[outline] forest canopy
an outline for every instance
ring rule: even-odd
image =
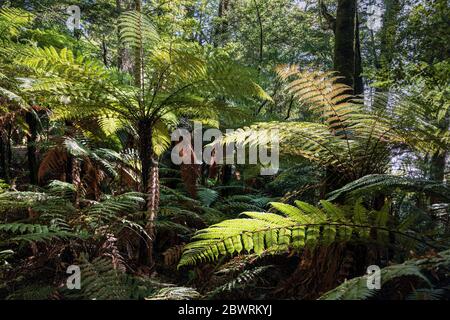
[[[275,299],[316,300],[449,300],[450,292],[450,8],[448,0],[93,0],[65,1],[0,0],[0,299],[15,300],[96,300]]]

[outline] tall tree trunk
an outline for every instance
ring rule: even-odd
[[[359,36],[359,27],[357,11],[357,0],[338,0],[337,10],[335,19],[328,13],[326,8],[322,2],[321,7],[322,14],[326,16],[330,26],[333,30],[335,35],[334,56],[334,68],[343,78],[339,81],[353,88],[353,94],[362,94],[364,90],[361,75],[362,71]],[[325,181],[322,187],[321,194],[323,196],[329,192],[341,187],[351,181],[345,181],[338,176],[332,168],[326,168]]]
[[[139,88],[138,101],[140,109],[144,108],[143,104],[144,88],[143,89],[144,83],[144,75],[143,54],[144,56],[143,48],[143,44],[136,46],[134,53],[134,64],[133,68],[134,76],[134,83],[137,88]],[[135,9],[138,13],[142,13],[142,0],[135,0]]]
[[[219,3],[218,14],[217,16],[220,20],[214,31],[213,43],[214,47],[218,47],[223,46],[226,42],[227,38],[228,26],[228,22],[226,17],[228,13],[229,10],[230,0],[220,0]]]
[[[394,59],[395,49],[397,38],[396,33],[399,26],[398,17],[400,13],[401,9],[401,5],[399,0],[384,0],[385,12],[383,16],[382,27],[380,31],[380,62],[381,66],[389,70]]]
[[[122,29],[118,25],[117,30],[117,39],[118,43],[117,56],[117,68],[122,71],[127,72],[131,72],[132,70],[133,64],[132,64],[129,50],[125,47],[121,40],[120,34]],[[125,10],[130,10],[130,5],[127,1],[123,0],[116,0],[116,10],[119,16]]]
[[[1,172],[1,176],[8,184],[10,180],[7,160],[5,132],[3,129],[0,129],[0,160]]]
[[[37,148],[36,150],[37,136],[37,127],[38,123],[36,119],[36,114],[31,112],[27,112],[25,119],[29,128],[29,133],[27,137],[27,154],[29,173],[30,184],[37,185],[37,172],[38,170],[36,154]]]
[[[359,39],[359,28],[357,14],[357,0],[339,0],[337,10],[335,25],[335,35],[334,58],[334,68],[340,75],[344,77],[341,81],[353,88],[355,94],[359,94],[363,93],[361,73],[362,72]]]
[[[152,127],[150,121],[141,120],[138,124],[139,146],[139,154],[142,172],[141,174],[142,192],[146,193],[145,212],[143,217],[146,222],[145,230],[150,238],[149,240],[144,234],[141,238],[141,242],[139,254],[139,261],[144,264],[153,267],[154,263],[154,251],[153,249],[156,236],[156,228],[155,224],[159,207],[159,171],[157,159],[153,151],[152,138]]]
[[[108,58],[107,60],[108,54],[108,50],[106,41],[104,37],[103,38],[101,42],[101,53],[103,62],[106,67],[108,67]]]
[[[354,82],[353,86],[354,90],[354,93],[358,95],[363,94],[364,92],[364,86],[362,76],[362,71],[363,73],[361,54],[360,42],[359,25],[359,21],[357,9],[356,8],[355,17],[355,51],[354,53],[355,57]]]
[[[8,181],[11,181],[11,174],[12,154],[12,141],[11,143],[12,137],[12,132],[13,128],[11,122],[7,124],[6,147],[6,154],[7,158],[6,165],[6,176],[8,177]]]
[[[259,47],[258,62],[258,66],[257,68],[259,73],[261,73],[263,61],[263,55],[264,37],[262,19],[261,15],[260,8],[256,0],[254,0],[254,4],[256,8],[257,17],[259,32]]]
[[[436,181],[443,182],[445,177],[446,159],[448,154],[448,150],[440,150],[440,152],[437,152],[432,155],[430,161],[430,179]],[[446,117],[439,123],[439,127],[443,133],[444,132],[449,130],[450,122],[450,117]],[[430,204],[433,204],[442,202],[442,199],[432,196],[430,199]]]
[[[153,269],[154,265],[154,245],[156,238],[156,228],[155,224],[159,207],[159,171],[157,158],[153,151],[152,138],[152,128],[153,124],[150,119],[141,119],[138,123],[139,152],[142,174],[141,178],[142,188],[142,192],[146,193],[146,199],[143,219],[146,221],[145,230],[150,238],[143,236],[141,242],[139,253],[139,261]],[[134,84],[139,90],[138,102],[140,110],[145,110],[143,98],[144,94],[144,84],[143,45],[137,46],[134,52]],[[142,14],[142,0],[134,0],[134,10]]]

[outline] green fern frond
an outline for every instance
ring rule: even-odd
[[[386,267],[381,269],[380,277],[381,283],[381,290],[369,289],[367,283],[368,276],[357,277],[345,282],[339,286],[321,296],[318,300],[362,300],[370,298],[383,292],[383,288],[388,282],[399,280],[404,277],[413,277],[420,280],[422,284],[421,287],[425,286],[427,290],[433,289],[432,281],[425,275],[427,270],[433,268],[443,260],[447,261],[447,265],[443,271],[448,270],[448,250],[446,255],[445,252],[441,253],[443,257],[435,257],[427,259],[417,259],[406,261],[405,263]]]
[[[192,238],[193,242],[187,245],[178,266],[191,265],[200,262],[212,261],[216,260],[221,256],[243,252],[260,254],[266,250],[275,252],[290,249],[301,250],[306,247],[314,248],[319,245],[328,245],[336,241],[343,242],[351,241],[355,238],[362,240],[371,241],[370,230],[383,233],[391,232],[386,227],[386,221],[381,219],[368,223],[358,224],[364,221],[359,217],[354,217],[354,212],[345,213],[339,208],[327,202],[322,202],[324,209],[317,208],[304,202],[296,201],[296,207],[280,203],[271,203],[274,207],[285,215],[263,212],[245,212],[241,214],[250,217],[223,221],[208,228],[197,232]],[[387,208],[375,213],[376,217],[380,216]]]
[[[83,211],[86,221],[94,223],[94,225],[99,226],[105,223],[110,223],[116,221],[121,221],[123,216],[132,213],[140,211],[140,207],[144,202],[143,194],[135,192],[130,192],[124,194],[111,197],[103,201],[94,204],[88,207]]]
[[[0,224],[0,232],[12,233],[17,235],[10,238],[6,241],[19,242],[25,241],[28,242],[45,242],[51,239],[82,238],[86,236],[81,233],[78,234],[43,225],[34,224],[16,223],[8,223],[6,224]]]
[[[264,266],[258,267],[252,269],[246,270],[239,274],[238,276],[224,284],[216,288],[212,291],[206,295],[210,298],[214,298],[222,293],[229,293],[239,289],[244,289],[250,285],[258,281],[262,277],[264,273],[273,268],[273,265],[268,265]]]
[[[216,191],[212,189],[204,188],[199,188],[197,192],[197,195],[200,200],[202,203],[204,205],[208,207],[212,204],[218,199],[219,195],[220,194]]]
[[[348,195],[356,198],[364,194],[377,191],[386,192],[391,192],[397,189],[413,192],[422,192],[426,194],[441,197],[443,201],[450,201],[450,188],[447,184],[440,182],[421,179],[417,179],[392,175],[382,174],[371,174],[363,177],[350,183],[339,189],[332,192],[328,195],[328,199],[332,201],[342,196]]]
[[[122,14],[119,18],[119,27],[121,40],[127,45],[134,48],[143,48],[155,43],[159,40],[159,36],[157,31],[149,19],[143,14],[136,11],[130,11]]]

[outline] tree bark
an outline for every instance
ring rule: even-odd
[[[28,161],[29,175],[30,183],[37,186],[37,172],[38,170],[36,154],[37,148],[36,150],[37,136],[37,127],[38,123],[36,119],[36,115],[31,112],[27,112],[25,119],[29,128],[29,133],[27,137],[27,157]]]
[[[140,109],[144,109],[144,103],[143,99],[144,93],[144,72],[143,57],[144,53],[143,52],[143,44],[136,46],[134,53],[134,64],[133,68],[134,76],[134,83],[137,88],[139,88],[138,101]],[[142,13],[142,0],[135,0],[135,9],[138,13]]]
[[[146,199],[143,218],[146,223],[145,230],[150,238],[149,240],[144,234],[141,238],[141,242],[139,254],[139,261],[143,264],[153,267],[154,265],[154,244],[156,236],[156,228],[155,224],[159,207],[159,170],[157,158],[153,151],[152,138],[152,127],[150,121],[142,120],[138,124],[139,146],[139,154],[141,165],[141,179],[142,186],[141,191],[146,193]]]
[[[69,183],[73,183],[73,177],[74,159],[72,155],[68,152],[67,153],[67,158],[65,172],[65,182]],[[66,136],[70,136],[69,137],[73,135],[73,122],[66,119],[65,123],[66,129],[65,127],[65,132]]]
[[[214,34],[213,45],[214,47],[218,47],[223,46],[226,42],[226,35],[228,31],[228,22],[225,18],[229,10],[229,8],[230,0],[220,0],[219,3],[218,14],[217,16],[220,20],[219,24],[215,27]]]
[[[448,154],[448,150],[442,150],[439,152],[437,152],[432,155],[430,161],[430,179],[436,181],[443,182],[445,177],[446,159]],[[439,128],[444,132],[449,130],[450,122],[450,118],[448,117],[442,120],[439,124]],[[432,196],[430,199],[430,204],[433,204],[443,202],[440,198]]]
[[[118,25],[117,30],[117,39],[118,43],[117,56],[117,68],[122,71],[127,72],[132,72],[132,64],[130,54],[128,49],[124,45],[121,40],[120,34],[122,29]],[[130,10],[130,5],[127,1],[121,0],[116,0],[116,9],[119,17],[123,10]],[[122,6],[125,5],[125,8]]]
[[[261,73],[263,60],[263,54],[264,38],[263,27],[262,23],[262,19],[260,11],[260,8],[256,2],[256,0],[254,2],[256,8],[257,18],[259,30],[259,48],[258,67],[258,72]]]
[[[334,68],[340,75],[344,77],[341,81],[354,89],[354,94],[359,94],[363,93],[361,73],[362,72],[359,39],[359,28],[357,14],[357,0],[339,0],[337,10],[335,26],[334,66]]]
[[[6,149],[5,144],[6,146],[5,139],[5,133],[3,129],[0,129],[0,160],[1,172],[1,176],[8,184],[10,180],[7,159]]]

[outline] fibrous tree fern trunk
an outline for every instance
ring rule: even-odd
[[[28,165],[29,171],[30,183],[36,185],[37,183],[37,173],[38,169],[36,156],[37,130],[37,120],[35,119],[35,115],[31,112],[27,112],[25,117],[29,128],[29,134],[27,138],[27,151]]]
[[[153,150],[152,133],[153,122],[151,118],[146,117],[138,121],[139,153],[142,174],[141,178],[142,190],[146,195],[144,221],[146,221],[145,230],[148,236],[141,237],[141,242],[139,254],[139,258],[140,262],[152,268],[154,265],[154,254],[153,249],[156,236],[156,230],[155,226],[159,205],[159,171],[157,158]],[[138,99],[139,109],[145,110],[144,91],[144,40],[141,34],[138,43],[134,50],[134,84],[138,89]],[[134,7],[136,12],[142,13],[142,0],[134,0]]]
[[[9,170],[7,160],[6,147],[4,130],[0,128],[0,159],[1,173],[1,177],[7,182],[9,182]]]
[[[143,49],[144,51],[143,44],[143,39],[141,38],[139,39],[140,43],[135,47],[134,58],[134,78],[135,86],[139,88],[139,103],[141,107],[143,103],[142,99],[143,95],[144,70],[143,69]],[[135,12],[142,13],[142,0],[135,0]]]
[[[67,156],[65,172],[65,182],[72,183],[73,183],[73,179],[74,161],[74,157],[68,152],[67,151]],[[73,134],[73,122],[66,119],[65,124],[65,134],[70,138]]]
[[[159,170],[157,158],[153,151],[152,136],[152,130],[151,121],[141,120],[138,124],[139,146],[139,154],[141,165],[141,178],[142,192],[146,193],[145,211],[144,218],[146,221],[146,225],[145,229],[150,239],[145,236],[142,237],[139,257],[140,262],[150,266],[150,267],[154,265],[154,256],[153,249],[156,233],[155,224],[159,207]]]

